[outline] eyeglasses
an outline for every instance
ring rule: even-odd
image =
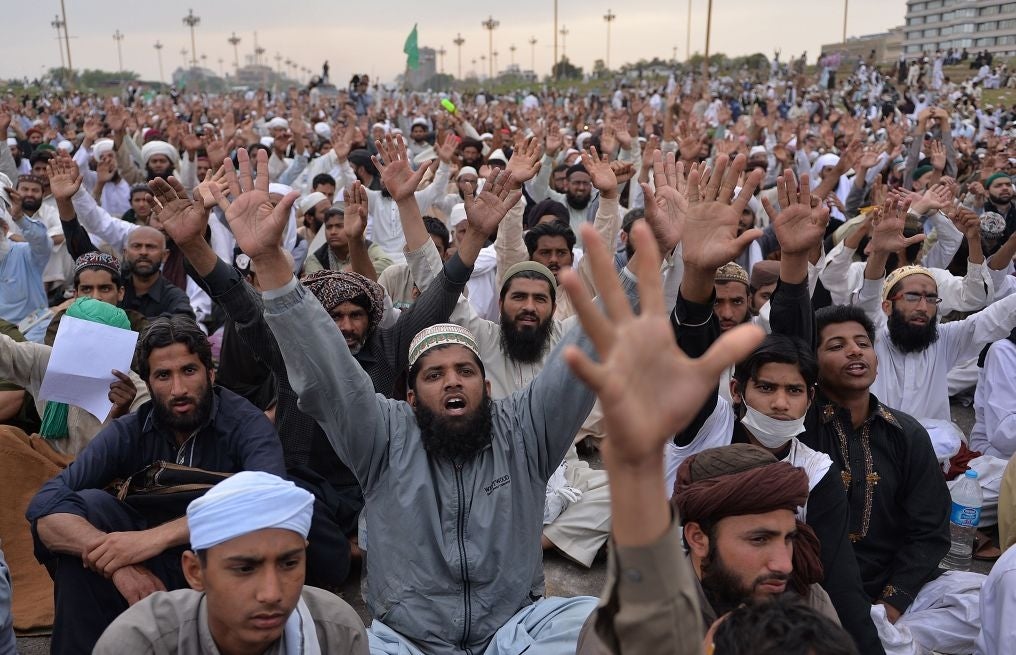
[[[902,299],[909,303],[919,304],[923,300],[932,305],[937,305],[941,303],[943,299],[937,295],[931,294],[923,294],[911,292],[905,292],[892,297],[890,300],[895,301]]]

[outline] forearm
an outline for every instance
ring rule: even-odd
[[[880,252],[875,251],[869,254],[865,267],[864,274],[864,279],[869,280],[879,280],[885,277],[886,273],[886,267],[888,259],[888,253]]]
[[[786,283],[795,284],[799,284],[807,281],[808,277],[809,253],[788,253],[784,252],[780,262],[779,270],[780,280]]]
[[[78,515],[63,513],[57,513],[39,518],[36,524],[36,528],[40,541],[53,553],[82,556],[91,545],[106,533],[96,528],[84,518]]]
[[[209,243],[202,238],[198,238],[184,243],[177,243],[186,260],[188,261],[196,274],[203,278],[210,274],[215,268],[219,260]]]
[[[684,276],[681,284],[680,291],[681,296],[687,300],[694,303],[704,304],[710,302],[713,296],[714,287],[715,271],[707,271],[698,269],[685,262]]]
[[[1013,261],[1016,256],[1016,234],[1014,234],[996,251],[988,261],[989,268],[997,271],[1006,269]]]
[[[413,195],[396,202],[400,221],[406,241],[406,249],[412,251],[422,247],[430,237],[423,220],[419,204]]]
[[[364,276],[376,282],[378,277],[373,261],[369,255],[367,245],[364,239],[361,237],[351,238],[348,243],[351,267],[352,271]]]
[[[604,462],[611,482],[611,495],[612,535],[616,544],[623,547],[637,547],[649,545],[657,541],[665,534],[671,523],[671,513],[665,492],[663,456],[662,451],[645,461],[634,464],[611,462],[608,456]]]
[[[464,264],[470,269],[474,266],[480,251],[486,243],[487,235],[470,227],[467,227],[466,234],[461,244],[458,245],[457,253]]]
[[[168,549],[189,544],[189,530],[186,516],[184,516],[145,531],[160,548],[160,553]]]
[[[497,261],[497,269],[496,278],[498,285],[503,279],[504,273],[512,266],[520,262],[528,260],[529,256],[523,237],[523,218],[525,206],[525,198],[520,198],[519,202],[511,209],[499,225],[494,245]]]

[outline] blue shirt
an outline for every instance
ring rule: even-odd
[[[214,387],[212,411],[208,421],[182,446],[178,446],[172,432],[159,424],[153,415],[154,400],[144,404],[134,413],[117,419],[100,431],[68,467],[42,487],[33,498],[25,516],[33,524],[40,518],[55,513],[68,513],[88,518],[84,502],[75,492],[88,489],[103,489],[116,480],[123,480],[159,460],[166,461],[217,472],[233,473],[245,470],[258,470],[285,477],[285,471],[282,447],[274,427],[264,414],[246,399],[220,387]]]
[[[43,282],[42,275],[50,257],[51,241],[43,224],[28,218],[23,218],[17,224],[27,242],[11,242],[8,254],[0,260],[0,317],[16,325],[31,313],[48,308],[48,299]]]

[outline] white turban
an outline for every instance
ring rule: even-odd
[[[169,158],[175,169],[179,164],[179,154],[175,147],[165,141],[153,140],[143,145],[141,151],[143,164],[147,165],[152,156],[157,155],[163,155]]]
[[[314,125],[314,132],[322,138],[327,139],[331,139],[332,133],[331,127],[327,123],[323,122],[319,122]]]
[[[278,128],[287,129],[289,128],[289,123],[287,119],[280,117],[276,117],[267,122],[266,127],[270,129],[274,129]]]
[[[420,151],[413,159],[413,164],[418,167],[428,162],[438,158],[438,156],[432,145],[427,147]]]
[[[11,147],[17,146],[19,145],[17,139],[13,137],[9,137],[6,141],[8,146]]]
[[[592,137],[591,133],[587,131],[583,131],[577,136],[575,141],[576,145],[579,149],[583,148],[585,143],[588,139]]]
[[[269,136],[261,138],[259,142],[265,147],[272,148],[274,143],[274,138]]]
[[[297,200],[297,212],[299,216],[302,216],[313,209],[316,205],[322,201],[327,200],[327,196],[321,192],[314,192]]]
[[[450,213],[449,220],[450,225],[453,229],[460,223],[466,220],[466,213],[464,203],[459,203],[454,205]]]
[[[259,530],[273,528],[290,530],[307,539],[313,513],[314,495],[271,473],[256,471],[244,471],[235,474],[217,484],[201,497],[191,502],[186,510],[192,551],[204,550],[233,539]]]
[[[62,152],[70,153],[74,148],[73,144],[67,140],[62,140],[56,145],[57,150],[64,151]]]
[[[756,145],[751,148],[749,152],[749,157],[753,157],[757,155],[767,155],[767,151],[764,146]]]
[[[470,166],[463,166],[459,171],[455,179],[460,179],[466,175],[471,175],[478,178],[478,172],[474,167]]]
[[[95,141],[92,148],[92,155],[93,159],[98,160],[107,152],[112,152],[114,147],[114,142],[112,139],[104,138]]]

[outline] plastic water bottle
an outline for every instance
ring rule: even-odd
[[[976,530],[978,525],[983,501],[977,471],[967,470],[963,478],[954,485],[951,490],[952,506],[950,518],[951,546],[948,553],[940,565],[944,570],[969,571],[971,564]]]

